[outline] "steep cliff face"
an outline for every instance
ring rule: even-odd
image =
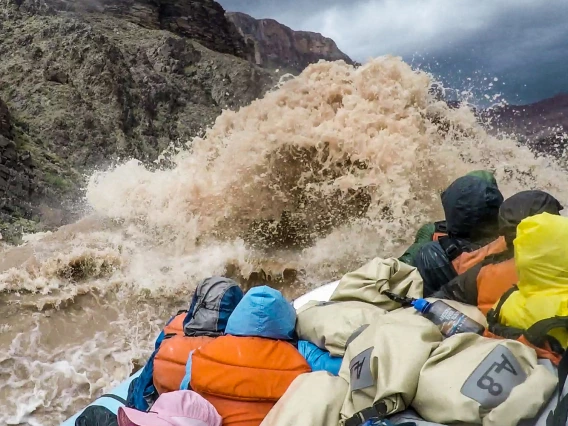
[[[568,94],[559,94],[551,98],[545,99],[535,103],[527,105],[510,105],[492,110],[490,114],[494,119],[500,129],[508,131],[514,131],[523,135],[531,137],[547,137],[564,129],[568,130]]]
[[[96,13],[114,16],[141,26],[148,29],[161,29],[170,31],[178,35],[190,38],[214,51],[231,54],[246,59],[251,59],[253,53],[251,47],[247,46],[245,42],[225,16],[225,11],[221,5],[213,0],[43,0],[9,0],[16,4],[21,11],[51,15],[59,11],[84,13]]]
[[[152,161],[172,142],[185,142],[204,131],[224,108],[236,109],[263,95],[273,82],[271,75],[244,59],[243,40],[224,16],[224,10],[207,0],[181,2],[169,9],[167,3],[116,1],[110,4],[50,0],[39,2],[26,0],[22,3],[10,3],[0,23],[0,96],[4,101],[0,107],[0,194],[8,192],[1,210],[12,218],[48,219],[55,217],[55,226],[65,219],[57,210],[72,210],[80,197],[85,175],[97,167],[105,166],[120,158],[134,157],[143,161]],[[0,217],[0,232],[7,219]],[[204,44],[218,49],[211,51]]]
[[[262,19],[258,20],[246,14],[238,12],[230,12],[225,15],[236,27],[247,43],[254,46],[255,63],[260,66],[268,68],[278,68],[295,73],[299,73],[308,65],[322,59],[330,61],[343,60],[352,65],[353,61],[339,49],[334,41],[318,33],[303,31],[295,31],[271,19]]]
[[[36,180],[33,162],[30,153],[24,150],[19,150],[14,140],[15,132],[10,113],[6,104],[0,98],[0,231],[2,238],[10,240],[14,233],[23,230],[29,230],[30,221],[36,212],[33,206],[33,199],[37,196],[36,189]]]
[[[12,133],[11,117],[7,106],[0,98],[0,137],[10,137]]]
[[[502,132],[515,134],[521,141],[529,146],[533,151],[548,154],[558,159],[563,165],[568,166],[568,94],[561,93],[551,98],[545,99],[532,104],[524,105],[508,105],[503,107],[485,111],[483,115],[491,120],[493,132]]]

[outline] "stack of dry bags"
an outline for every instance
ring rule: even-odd
[[[343,357],[338,377],[322,371],[303,374],[297,378],[263,421],[262,426],[354,426],[380,424],[381,418],[396,424],[414,424],[418,426],[459,424],[493,426],[515,426],[525,419],[524,425],[544,425],[550,407],[545,409],[557,386],[558,380],[554,369],[539,365],[535,350],[516,341],[486,338],[474,333],[458,333],[446,338],[440,327],[411,307],[403,307],[386,296],[385,291],[407,298],[420,298],[422,294],[422,280],[416,269],[393,258],[387,259],[376,258],[361,268],[344,276],[328,302],[310,302],[299,309],[296,328],[300,339],[305,339],[336,356]],[[482,326],[486,325],[484,317],[476,308],[453,302],[447,303]]]

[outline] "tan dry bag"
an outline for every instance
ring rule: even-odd
[[[323,371],[305,373],[297,377],[291,384],[285,393],[267,415],[260,426],[338,426],[340,417],[340,410],[348,388],[347,382],[343,379]]]
[[[361,331],[374,321],[378,317],[386,313],[386,311],[368,303],[352,301],[346,302],[321,302],[311,301],[298,310],[297,314],[296,331],[300,339],[309,341],[321,349],[329,351],[332,356],[343,357],[350,338],[353,339],[357,330]]]
[[[438,423],[458,423],[481,424],[485,426],[516,426],[521,419],[533,418],[547,402],[554,391],[558,379],[543,366],[538,364],[535,351],[522,343],[511,340],[494,340],[471,333],[454,335],[441,343],[424,365],[420,374],[417,391],[412,406],[425,420]]]
[[[423,282],[418,270],[394,258],[383,259],[377,257],[355,271],[345,274],[340,281],[330,300],[335,301],[358,301],[370,303],[387,311],[397,309],[400,305],[381,293],[387,290],[398,295],[416,298],[422,297],[423,289]]]
[[[342,424],[346,426],[357,425],[375,416],[387,416],[401,411],[407,408],[413,399],[418,385],[418,378],[422,367],[442,339],[441,333],[433,323],[421,316],[392,316],[388,314],[380,317],[356,337],[348,346],[338,375],[350,383],[341,411]]]

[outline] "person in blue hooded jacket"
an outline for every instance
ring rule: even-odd
[[[258,425],[296,377],[301,374],[316,370],[324,369],[336,375],[341,364],[341,358],[332,357],[327,353],[308,342],[297,342],[295,330],[296,312],[292,304],[285,299],[280,292],[267,286],[254,287],[244,296],[229,318],[224,335],[194,351],[188,362],[188,376],[181,385],[190,387],[212,403],[223,418],[223,424]]]
[[[292,303],[288,302],[279,291],[267,286],[253,287],[244,297],[230,317],[227,326],[226,334],[249,336],[255,335],[287,341],[295,345],[310,366],[313,371],[325,370],[337,376],[343,358],[331,356],[328,351],[323,350],[310,342],[301,340],[299,342],[295,331],[296,313]]]

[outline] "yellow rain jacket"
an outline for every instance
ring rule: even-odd
[[[568,218],[545,213],[525,218],[517,227],[517,237],[514,241],[515,253],[515,260],[519,278],[518,291],[513,292],[504,303],[500,311],[499,322],[504,325],[523,329],[527,329],[538,321],[559,316],[568,316]],[[568,333],[566,329],[557,328],[548,333],[557,339],[565,349],[568,345]]]

